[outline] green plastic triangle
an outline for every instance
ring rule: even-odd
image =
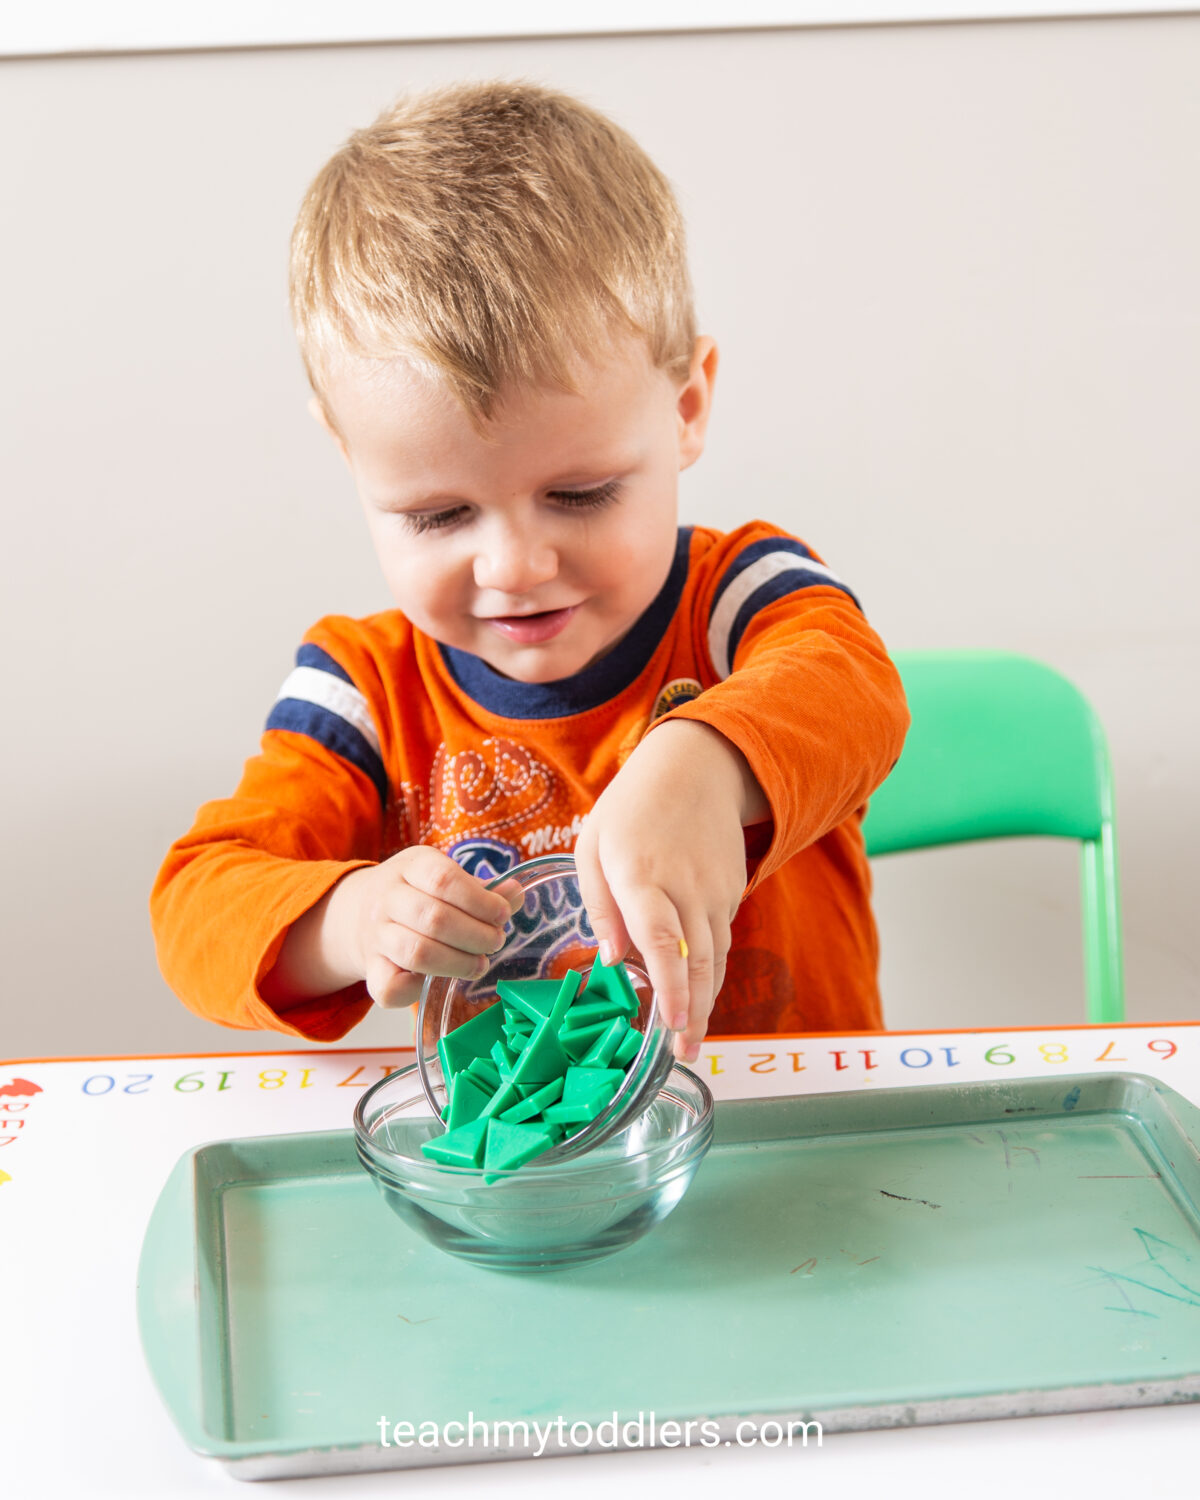
[[[423,1154],[445,1165],[468,1167],[482,1166],[489,1129],[489,1122],[484,1119],[476,1119],[442,1135],[422,1143],[421,1149]]]
[[[515,1082],[543,1084],[563,1075],[567,1068],[569,1061],[558,1040],[554,1019],[552,1014],[536,1028],[530,1041],[516,1062],[512,1077]]]
[[[605,966],[597,955],[582,997],[585,1003],[606,999],[618,1006],[622,1013],[631,1019],[639,1014],[640,1003],[623,963],[619,963],[611,967]]]
[[[636,1028],[631,1026],[619,1044],[611,1060],[613,1066],[625,1069],[631,1065],[640,1051],[644,1038],[643,1033]]]
[[[488,1102],[492,1092],[479,1085],[465,1070],[454,1081],[447,1127],[452,1131],[479,1117]]]
[[[560,989],[547,1020],[553,1025],[556,1032],[562,1023],[570,1007],[580,992],[583,984],[582,974],[570,969],[562,978]]]
[[[481,1113],[481,1117],[488,1118],[495,1116],[519,1102],[522,1096],[514,1080],[510,1079],[504,1081],[496,1092],[491,1097]]]
[[[539,1124],[508,1123],[495,1118],[488,1127],[484,1164],[485,1170],[508,1170],[522,1165],[554,1144],[553,1135]]]
[[[531,1120],[542,1112],[544,1108],[556,1102],[563,1093],[563,1079],[555,1079],[529,1095],[518,1104],[503,1112],[498,1118],[503,1122],[518,1123]]]
[[[610,1100],[625,1077],[623,1070],[587,1067],[570,1067],[564,1077],[562,1092],[562,1103],[569,1105],[582,1104],[596,1097],[603,1097],[606,1104]]]
[[[580,1061],[582,1067],[590,1067],[607,1068],[629,1028],[629,1021],[623,1016],[618,1016],[613,1020],[605,1031],[593,1044]]]
[[[496,1064],[489,1058],[477,1057],[463,1071],[464,1075],[472,1078],[482,1087],[490,1093],[495,1091],[500,1086],[501,1080]]]
[[[477,1057],[487,1057],[494,1042],[501,1039],[504,1016],[503,1007],[494,1003],[445,1035],[437,1045],[444,1072],[455,1075]]]
[[[550,1013],[561,987],[561,980],[525,980],[521,981],[500,981],[497,985],[497,991],[502,1001],[520,1015],[535,1023],[539,1022]]]
[[[547,1107],[543,1113],[543,1117],[547,1122],[566,1125],[590,1123],[604,1110],[608,1101],[598,1096],[585,1102],[577,1104],[558,1103]]]

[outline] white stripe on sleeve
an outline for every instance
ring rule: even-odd
[[[331,673],[307,666],[299,666],[294,669],[285,681],[276,700],[294,699],[312,703],[333,712],[358,730],[377,755],[381,753],[378,735],[367,703],[362,693],[352,685]]]
[[[711,617],[708,634],[709,653],[715,670],[721,679],[728,678],[732,669],[730,658],[730,636],[740,608],[757,589],[777,576],[791,571],[820,574],[839,587],[845,587],[831,570],[814,559],[800,556],[793,550],[767,553],[738,574],[721,595]]]

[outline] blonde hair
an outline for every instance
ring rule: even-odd
[[[384,360],[402,356],[442,378],[478,424],[487,420],[504,390],[549,384],[572,391],[571,364],[602,340],[624,333],[643,337],[654,365],[684,380],[689,367],[696,331],[682,217],[668,182],[631,137],[604,116],[566,95],[526,83],[463,83],[402,99],[367,128],[354,133],[320,172],[303,200],[291,241],[290,306],[306,368],[317,397],[331,361],[343,352]]]

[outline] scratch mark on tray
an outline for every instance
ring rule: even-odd
[[[1040,1168],[1041,1164],[1039,1151],[1035,1148],[1024,1146],[1010,1146],[1007,1135],[1001,1130],[996,1131],[1004,1150],[1004,1162],[1006,1169],[1011,1169],[1014,1163],[1015,1156],[1022,1153],[1030,1155]]]
[[[424,1319],[417,1320],[413,1320],[402,1314],[397,1314],[397,1316],[411,1326],[418,1326],[427,1322],[437,1320],[436,1316]]]
[[[806,1275],[811,1275],[816,1268],[817,1264],[816,1258],[810,1257],[792,1269],[788,1275],[793,1275],[800,1271],[804,1271]]]
[[[900,1201],[922,1204],[933,1209],[940,1209],[942,1205],[927,1200],[916,1198],[911,1198],[900,1195],[881,1189],[881,1194],[890,1198]]]
[[[1149,1232],[1135,1227],[1134,1232],[1138,1237],[1154,1269],[1167,1277],[1178,1287],[1193,1296],[1200,1297],[1200,1290],[1184,1282],[1163,1264],[1163,1256],[1153,1246],[1161,1246],[1167,1251],[1190,1264],[1192,1257],[1174,1245]]]
[[[1186,1261],[1191,1262],[1192,1256],[1178,1246],[1142,1229],[1135,1227],[1134,1231],[1143,1247],[1149,1260],[1156,1262],[1161,1261],[1161,1255],[1156,1252],[1153,1246],[1159,1246]]]
[[[1135,1307],[1125,1287],[1132,1286],[1185,1305],[1200,1308],[1200,1289],[1187,1283],[1172,1271],[1165,1262],[1171,1256],[1191,1265],[1194,1257],[1178,1246],[1136,1226],[1133,1230],[1145,1255],[1143,1275],[1157,1275],[1169,1281],[1178,1290],[1174,1291],[1135,1276],[1096,1266],[1087,1267],[1104,1277],[1119,1291],[1126,1305],[1124,1308],[1107,1308],[1106,1310],[1134,1312],[1144,1316],[1158,1315]]]
[[[1148,1174],[1078,1174],[1077,1180],[1152,1180],[1161,1178],[1161,1174],[1157,1172]]]
[[[1086,1269],[1098,1272],[1111,1280],[1125,1282],[1161,1296],[1195,1307],[1200,1308],[1200,1299],[1182,1296],[1152,1285],[1137,1278],[1096,1266],[1090,1266]],[[1171,1277],[1179,1284],[1177,1278]]]

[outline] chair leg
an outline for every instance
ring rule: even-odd
[[[1106,822],[1098,839],[1083,841],[1081,853],[1081,889],[1088,1018],[1092,1024],[1121,1022],[1125,1014],[1122,947],[1118,875],[1114,829],[1111,822]]]

